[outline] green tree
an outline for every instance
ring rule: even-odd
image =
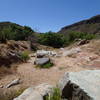
[[[69,40],[69,42],[71,42],[75,40],[76,39],[85,39],[90,40],[96,37],[96,35],[88,33],[80,32],[70,32],[67,37]]]
[[[59,34],[52,32],[49,32],[45,33],[41,33],[39,36],[38,42],[41,44],[54,47],[57,48],[64,46],[65,42],[66,42],[66,38],[61,34]]]

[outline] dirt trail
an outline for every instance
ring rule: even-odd
[[[19,77],[20,79],[21,77],[22,82],[19,86],[28,87],[33,85],[37,85],[41,83],[47,83],[51,84],[56,85],[56,84],[58,81],[64,74],[66,72],[78,71],[90,69],[96,69],[98,68],[88,67],[83,67],[81,66],[91,65],[95,60],[99,59],[100,62],[100,57],[97,55],[93,53],[88,52],[84,50],[81,51],[81,52],[75,55],[73,56],[75,57],[63,57],[63,56],[58,58],[54,57],[55,58],[52,58],[54,62],[55,65],[51,68],[47,69],[43,69],[35,68],[35,65],[33,64],[35,59],[35,57],[31,57],[31,59],[27,62],[29,63],[25,63],[18,65],[17,72],[14,74],[6,76],[1,80],[0,81],[0,85],[5,85],[10,82],[12,82],[10,81]],[[91,58],[95,57],[94,58],[94,59]]]

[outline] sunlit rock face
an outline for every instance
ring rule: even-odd
[[[99,96],[100,90],[100,70],[86,70],[88,71],[75,72],[65,73],[65,74],[61,80],[60,79],[59,86],[62,91],[62,96],[63,98],[67,98],[69,100],[100,100],[100,94]]]

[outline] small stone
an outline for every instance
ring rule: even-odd
[[[5,86],[1,85],[0,88],[3,88]]]
[[[20,79],[18,79],[20,78],[16,79],[9,83],[6,87],[6,88],[10,88],[12,86],[16,85],[20,83]]]

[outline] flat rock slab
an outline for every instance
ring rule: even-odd
[[[43,100],[42,96],[36,91],[35,92],[34,87],[31,87],[27,89],[18,97],[13,99],[14,100]]]
[[[44,84],[40,84],[40,85],[35,87],[31,87],[25,90],[21,95],[16,98],[12,99],[15,100],[43,100],[44,97],[49,94],[52,93],[53,87],[53,86],[46,83],[42,83]]]
[[[65,73],[64,77],[60,80],[59,85],[62,90],[67,87],[67,83],[68,85],[70,81],[70,84],[74,84],[78,86],[79,86],[79,87],[81,90],[82,91],[88,96],[92,99],[81,99],[84,100],[100,100],[100,70],[86,70],[88,71],[75,72]],[[79,98],[78,100],[80,100]]]

